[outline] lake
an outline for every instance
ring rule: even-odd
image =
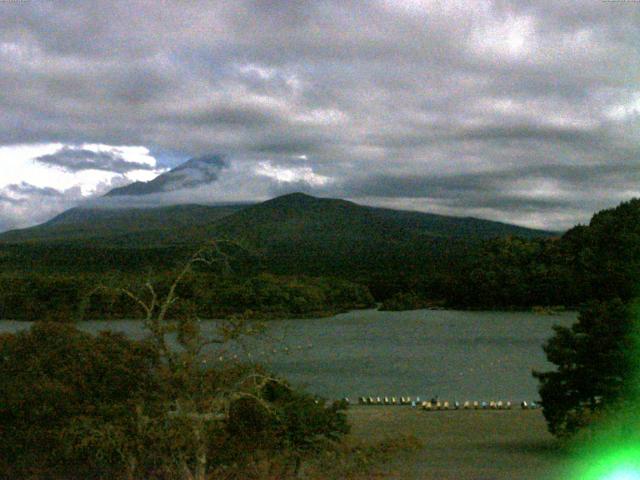
[[[371,396],[420,396],[424,398],[438,397],[453,400],[509,400],[513,402],[538,399],[537,382],[531,375],[532,369],[546,370],[552,367],[545,359],[542,344],[553,334],[552,324],[571,325],[577,318],[575,311],[549,316],[525,312],[477,312],[442,310],[422,310],[403,312],[382,312],[374,310],[359,310],[327,318],[269,321],[267,334],[225,354],[225,360],[229,357],[262,361],[295,384],[305,385],[308,390],[328,398]],[[138,339],[144,335],[139,321],[92,321],[79,324],[83,330],[94,332],[101,330],[120,331]],[[30,326],[24,322],[0,321],[0,332],[12,332]],[[219,362],[220,352],[208,351],[208,362]],[[215,330],[215,322],[203,322],[204,330]]]

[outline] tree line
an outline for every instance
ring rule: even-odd
[[[386,290],[391,293],[388,298],[399,293],[410,294],[405,297],[408,305],[440,301],[449,307],[481,309],[511,308],[520,309],[536,306],[564,306],[568,308],[578,308],[584,303],[596,300],[602,301],[619,298],[626,302],[636,296],[640,274],[640,200],[634,199],[617,207],[596,213],[589,224],[574,227],[558,238],[544,239],[527,239],[515,237],[498,238],[478,243],[470,243],[449,257],[447,265],[427,274],[397,277],[397,282],[391,281]],[[374,293],[382,289],[375,282],[383,283],[379,277],[375,276],[370,288]]]
[[[174,316],[192,315],[203,319],[222,318],[240,314],[261,318],[287,317],[334,314],[341,311],[373,306],[373,299],[366,287],[339,278],[294,276],[277,276],[265,273],[243,278],[235,276],[222,277],[211,272],[199,272],[186,277],[178,288],[179,302],[172,306],[169,313]],[[160,292],[166,292],[170,286],[173,272],[153,275],[142,281],[138,277],[116,273],[109,275],[82,275],[40,274],[0,275],[0,318],[29,321],[50,320],[60,321],[102,319],[143,319],[144,312],[137,303],[124,293],[123,287],[138,293],[143,291],[147,282],[154,283]]]

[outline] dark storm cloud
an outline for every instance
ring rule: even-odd
[[[71,172],[76,172],[84,170],[101,170],[119,173],[125,173],[136,170],[152,170],[156,167],[145,163],[134,162],[126,160],[116,153],[104,151],[98,152],[77,148],[64,147],[52,154],[45,155],[35,158],[37,162],[48,165],[57,166]]]
[[[488,126],[470,130],[453,137],[454,140],[479,140],[483,141],[502,140],[537,140],[545,142],[566,142],[574,144],[583,143],[587,143],[591,144],[597,140],[592,132],[587,132],[581,129],[573,128],[557,128],[546,126],[525,125],[497,126]]]
[[[235,127],[252,127],[276,122],[277,118],[267,112],[252,107],[246,108],[230,106],[222,106],[224,107],[212,109],[208,111],[198,113],[194,115],[190,114],[185,116],[184,120],[187,125],[190,124],[196,126],[204,124],[214,124]],[[169,116],[165,121],[172,122],[176,122],[177,118]]]
[[[529,166],[502,170],[459,174],[447,176],[435,175],[418,176],[414,175],[394,176],[375,175],[353,180],[341,186],[341,193],[358,197],[407,198],[427,199],[438,205],[460,208],[471,206],[475,208],[496,209],[512,212],[553,211],[564,208],[577,208],[584,204],[603,209],[602,198],[598,198],[598,193],[622,184],[638,184],[640,180],[640,162],[625,164],[561,165]],[[546,193],[532,194],[532,192],[547,182],[553,182],[553,190]],[[582,197],[581,192],[589,192],[589,198]]]
[[[504,185],[511,185],[515,182],[522,181],[532,182],[551,179],[571,189],[579,188],[584,189],[597,188],[604,179],[605,184],[616,183],[626,176],[630,182],[640,182],[640,164],[632,165],[617,165],[601,164],[599,165],[557,165],[535,166],[489,172],[470,173],[447,176],[381,176],[377,175],[349,183],[346,187],[346,191],[352,191],[364,196],[399,197],[430,197],[457,198],[461,195],[470,194],[476,195],[481,194],[496,195],[502,190]]]
[[[23,182],[19,184],[11,184],[3,188],[3,190],[12,194],[14,194],[20,197],[27,196],[35,195],[47,197],[54,197],[61,196],[62,192],[53,188],[47,187],[38,187],[33,185],[26,182]]]
[[[0,144],[56,142],[71,144],[141,145],[185,159],[213,152],[224,152],[243,168],[220,171],[218,182],[222,198],[235,190],[225,178],[233,175],[248,194],[299,188],[354,198],[381,198],[391,207],[413,198],[412,207],[427,210],[449,204],[455,214],[476,213],[480,203],[490,209],[480,214],[553,228],[567,227],[588,217],[594,208],[613,205],[626,196],[640,193],[636,164],[640,141],[640,92],[637,82],[640,59],[640,6],[631,2],[519,1],[340,0],[308,1],[163,2],[160,6],[141,0],[90,2],[0,2]],[[282,166],[292,157],[304,155],[313,172],[333,180],[322,187],[294,181],[269,183],[253,170],[265,159]],[[84,155],[73,149],[44,159],[70,170],[102,167],[121,173],[132,166],[101,154]],[[524,179],[546,187],[519,193]]]
[[[0,205],[4,204],[7,207],[17,207],[25,205],[29,202],[29,197],[38,196],[46,198],[57,197],[61,195],[61,192],[50,188],[40,188],[24,182],[20,184],[11,184],[6,186],[0,190]]]

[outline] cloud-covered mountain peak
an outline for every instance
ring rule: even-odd
[[[220,173],[227,165],[224,156],[213,154],[199,157],[193,158],[148,182],[135,182],[131,184],[111,190],[105,196],[144,195],[162,193],[195,188],[215,182],[218,178]]]

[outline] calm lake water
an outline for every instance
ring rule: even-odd
[[[224,358],[252,359],[263,362],[295,384],[306,386],[307,390],[329,398],[368,396],[420,396],[424,398],[438,397],[453,400],[534,400],[538,398],[536,381],[531,375],[531,369],[549,369],[541,345],[553,334],[552,324],[571,325],[578,316],[573,312],[550,316],[519,312],[472,312],[421,310],[406,312],[381,312],[373,310],[362,310],[319,319],[282,320],[269,322],[267,334],[225,354]],[[139,321],[92,321],[79,324],[83,330],[94,332],[101,330],[120,331],[138,339],[144,335]],[[0,332],[11,332],[30,327],[25,322],[0,321]],[[219,361],[220,351],[208,351],[208,363]],[[216,322],[204,322],[204,329],[214,331]]]

